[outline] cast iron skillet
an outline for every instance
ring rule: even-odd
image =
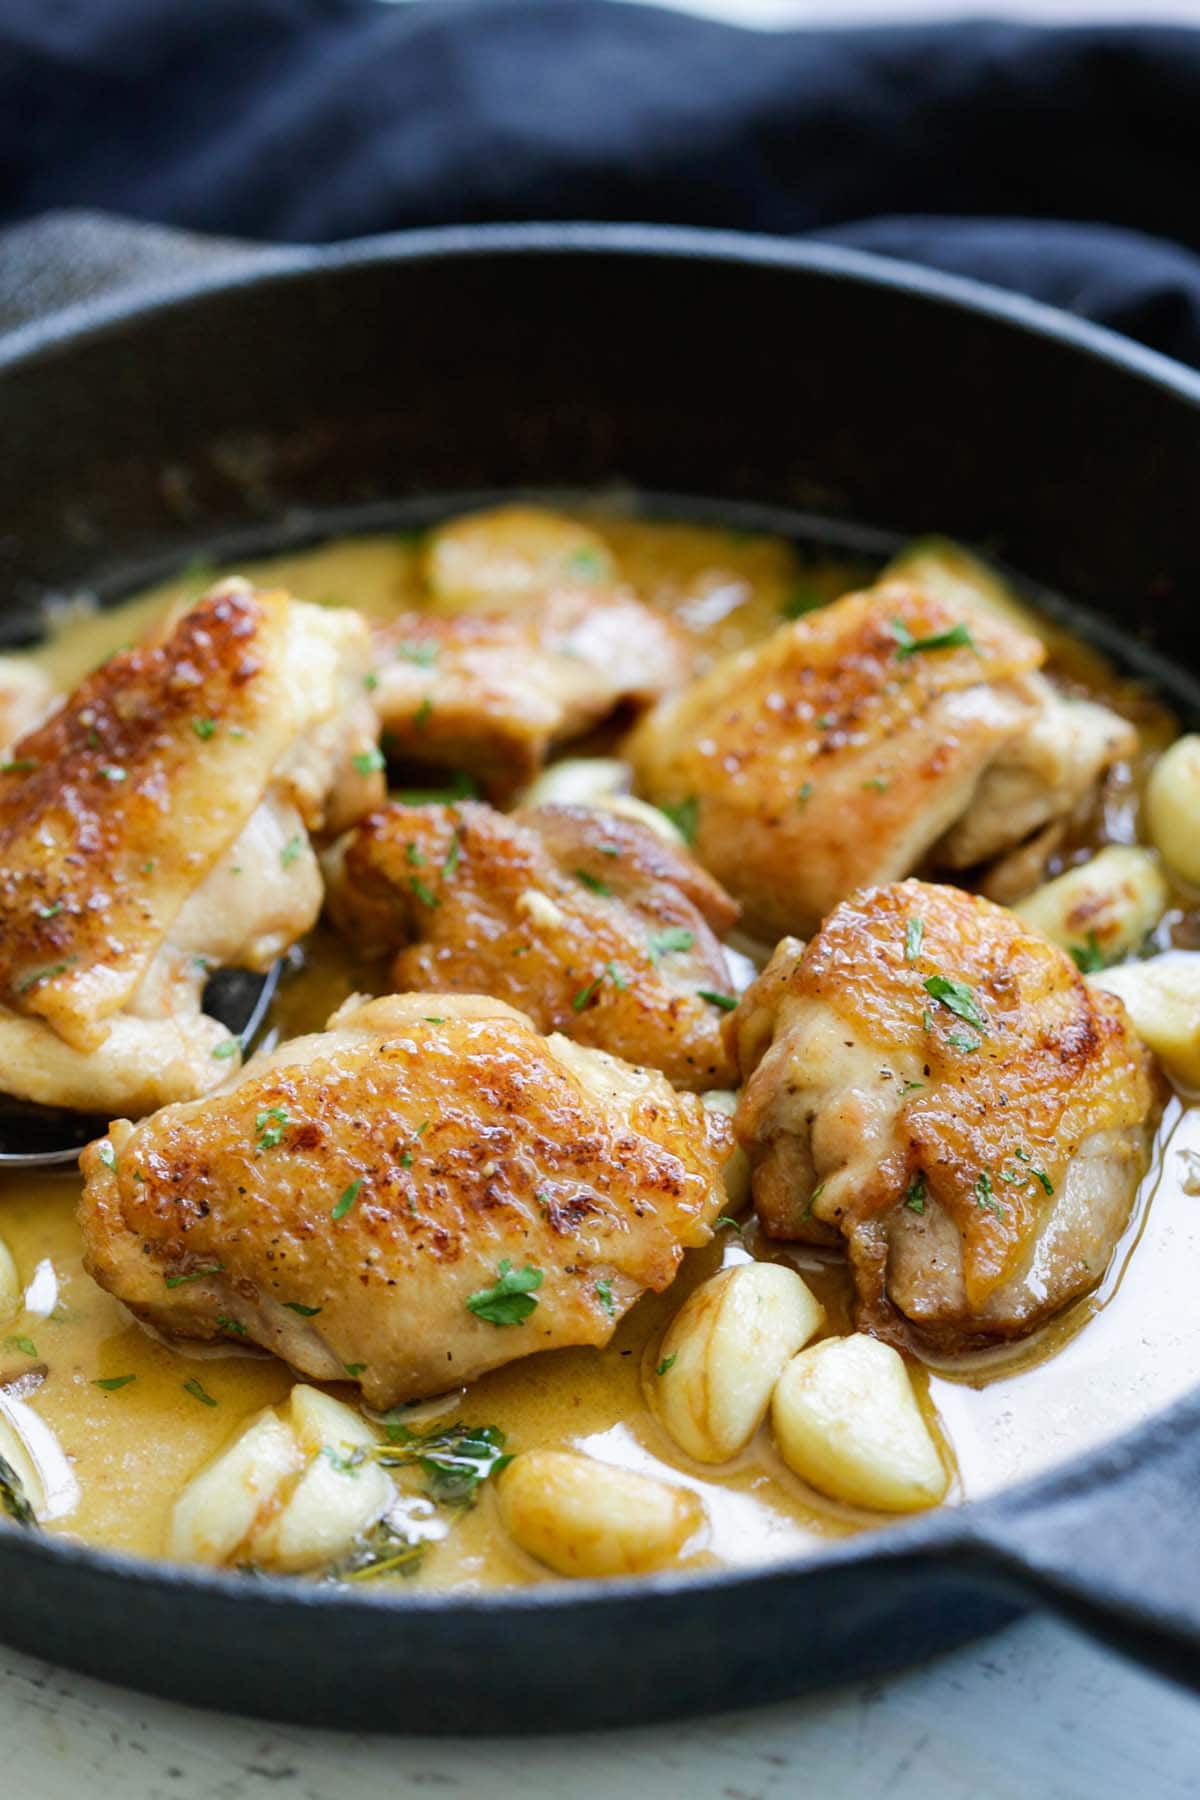
[[[1200,578],[1200,378],[1151,354],[1023,300],[842,250],[657,229],[570,227],[448,230],[316,251],[248,252],[77,217],[22,231],[0,258],[0,315],[69,304],[0,340],[0,590],[9,640],[28,627],[37,598],[84,582],[111,592],[180,564],[198,545],[230,552],[385,517],[398,500],[498,489],[632,486],[737,505],[762,503],[909,532],[937,529],[989,547],[1143,641],[1142,663],[1168,673],[1176,699],[1195,706]],[[1200,1390],[1122,1440],[983,1504],[938,1513],[755,1572],[553,1586],[489,1596],[381,1595],[145,1564],[0,1530],[0,1633],[13,1644],[66,1665],[186,1701],[309,1723],[427,1732],[522,1731],[621,1724],[778,1698],[926,1656],[999,1624],[1030,1600],[1047,1601],[1115,1646],[1200,1687]],[[116,297],[91,291],[133,270],[144,284]]]

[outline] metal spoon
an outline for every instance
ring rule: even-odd
[[[0,1171],[54,1167],[72,1164],[85,1144],[108,1131],[109,1116],[86,1114],[0,1096]],[[281,966],[278,961],[264,974],[232,968],[216,971],[205,985],[202,1004],[204,1012],[225,1026],[247,1049],[261,1028],[277,987]]]

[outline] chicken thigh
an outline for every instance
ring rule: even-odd
[[[31,1100],[90,1110],[138,1112],[213,1088],[236,1066],[238,1043],[200,1008],[209,970],[223,964],[262,969],[315,922],[323,888],[308,832],[343,827],[380,799],[383,781],[374,767],[374,717],[363,682],[370,655],[366,626],[355,614],[327,611],[227,581],[144,645],[110,657],[41,725],[17,742],[0,772],[0,1091]]]
[[[254,1060],[223,1094],[163,1110],[137,1127],[123,1120],[84,1152],[81,1215],[89,1272],[141,1318],[170,1337],[211,1340],[230,1335],[271,1348],[311,1378],[357,1380],[371,1405],[383,1407],[445,1391],[514,1358],[561,1345],[603,1345],[641,1292],[670,1284],[685,1248],[705,1243],[724,1196],[720,1172],[731,1146],[728,1122],[671,1089],[663,1077],[555,1036],[541,1037],[523,1013],[483,997],[413,994],[345,1004],[326,1029]]]
[[[504,815],[480,803],[453,806],[393,804],[371,816],[326,859],[333,918],[363,951],[398,951],[391,974],[396,988],[489,993],[527,1011],[538,1027],[662,1070],[675,1085],[700,1090],[731,1085],[732,1067],[720,1030],[731,982],[729,969],[716,935],[733,925],[738,909],[720,887],[686,855],[640,823],[585,806],[547,805]]]
[[[623,590],[567,586],[534,594],[506,615],[458,614],[447,618],[414,612],[375,628],[374,694],[390,755],[411,763],[460,769],[477,778],[494,798],[505,798],[537,772],[553,746],[579,735],[626,703],[643,707],[686,678],[691,663],[679,631]]]
[[[899,1344],[950,1352],[1022,1335],[1098,1282],[1127,1219],[1145,1160],[1159,1090],[1149,1055],[1133,1033],[1121,1004],[1084,982],[1069,956],[1003,909],[958,889],[910,881],[860,892],[835,910],[808,946],[786,939],[727,1025],[745,1083],[734,1126],[751,1162],[756,1209],[770,1236],[847,1244],[864,1327]]]
[[[1101,706],[1064,700],[1038,670],[1046,652],[1037,637],[964,597],[951,602],[910,582],[890,580],[780,628],[762,644],[724,659],[704,678],[658,704],[641,722],[626,745],[643,793],[693,820],[695,853],[743,905],[747,927],[772,941],[784,932],[808,933],[843,896],[866,883],[895,880],[926,862],[962,867],[1009,848],[1079,803],[1105,767],[1132,746],[1132,729]]]

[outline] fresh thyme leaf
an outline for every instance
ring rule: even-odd
[[[285,1306],[300,1316],[307,1318],[317,1316],[322,1310],[321,1306],[313,1307],[297,1302],[283,1302]]]
[[[94,1379],[91,1384],[102,1390],[110,1392],[116,1391],[132,1383],[138,1378],[133,1373],[107,1378]]]
[[[38,1523],[35,1513],[26,1495],[22,1480],[10,1463],[0,1454],[0,1507],[19,1526],[25,1529],[36,1529]]]
[[[165,1277],[165,1284],[168,1289],[174,1289],[179,1287],[215,1274],[223,1272],[223,1265],[214,1264],[202,1267],[188,1273],[169,1276]]]
[[[899,661],[920,653],[963,647],[979,651],[966,622],[960,622],[947,630],[920,638],[915,638],[903,620],[896,618],[891,622],[897,647],[895,654]]]
[[[324,1572],[322,1579],[328,1582],[363,1582],[394,1574],[409,1578],[416,1573],[429,1547],[427,1541],[408,1538],[382,1519],[360,1538],[354,1549]]]
[[[417,1465],[427,1479],[432,1497],[443,1505],[465,1508],[475,1503],[481,1482],[505,1467],[511,1459],[505,1452],[506,1433],[492,1425],[468,1426],[460,1422],[422,1434],[400,1422],[387,1423],[388,1442],[369,1451],[370,1457],[386,1469]]]
[[[973,1026],[982,1034],[987,1033],[987,1022],[971,987],[967,984],[939,975],[932,975],[923,982],[925,991],[957,1016]]]
[[[910,1210],[919,1215],[924,1215],[927,1192],[926,1179],[922,1172],[918,1172],[906,1191],[903,1204]]]
[[[201,1403],[211,1408],[218,1406],[218,1401],[207,1393],[197,1378],[192,1378],[182,1384],[183,1390]]]
[[[677,1359],[677,1352],[672,1354],[662,1359],[657,1366],[656,1371],[656,1375],[660,1377],[664,1376],[674,1366]]]
[[[693,845],[698,830],[700,803],[698,796],[691,796],[676,804],[663,804],[660,809],[676,827],[688,845]]]
[[[541,1287],[544,1279],[543,1271],[531,1265],[519,1270],[513,1269],[509,1259],[503,1259],[499,1265],[497,1281],[492,1287],[479,1290],[469,1296],[466,1302],[467,1308],[476,1316],[495,1326],[514,1326],[522,1324],[532,1313],[538,1304],[533,1292]]]
[[[1054,1196],[1055,1188],[1045,1172],[1037,1168],[1032,1168],[1030,1172],[1033,1178],[1039,1182],[1048,1197]]]
[[[365,1446],[355,1446],[348,1455],[343,1455],[332,1444],[323,1444],[319,1453],[338,1473],[356,1479],[360,1468],[367,1459],[367,1450]]]
[[[734,1011],[738,1005],[738,997],[709,990],[697,990],[698,997],[726,1012]]]
[[[280,853],[281,866],[285,869],[289,868],[301,854],[304,844],[301,834],[297,833],[285,844]]]
[[[685,952],[693,948],[695,941],[695,933],[680,927],[670,927],[651,936],[648,947],[648,951],[651,961],[656,963],[665,955],[677,952]]]
[[[1098,941],[1096,932],[1092,930],[1087,933],[1084,945],[1075,945],[1070,947],[1070,954],[1078,970],[1085,974],[1097,972],[1105,967],[1106,959]]]
[[[365,776],[381,770],[385,767],[385,759],[381,750],[377,746],[373,746],[368,749],[353,756],[352,761],[353,766],[357,772]]]
[[[255,1120],[255,1128],[257,1136],[257,1150],[264,1151],[277,1147],[282,1141],[290,1121],[285,1109],[277,1105],[257,1112]]]
[[[582,869],[577,868],[573,872],[576,878],[590,891],[602,897],[610,897],[614,890],[601,879]]]
[[[348,1185],[343,1191],[331,1212],[331,1219],[335,1222],[339,1222],[350,1210],[357,1199],[363,1185],[363,1179],[359,1178]]]
[[[910,964],[914,963],[920,955],[924,932],[924,921],[919,915],[907,919],[905,930],[905,961]]]

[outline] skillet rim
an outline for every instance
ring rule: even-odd
[[[623,260],[681,259],[778,269],[887,290],[988,320],[1020,334],[1038,337],[1166,391],[1200,412],[1200,373],[1121,334],[1020,294],[969,278],[819,240],[783,241],[759,234],[672,226],[567,222],[452,226],[393,232],[328,246],[264,246],[227,238],[207,240],[215,263],[206,270],[150,279],[78,302],[0,335],[0,375],[104,338],[132,322],[187,308],[213,295],[389,263],[447,262],[492,257],[615,256]],[[1152,1462],[1189,1430],[1200,1432],[1200,1382],[1126,1432],[980,1499],[943,1507],[820,1546],[812,1552],[742,1566],[581,1580],[549,1579],[526,1587],[483,1591],[361,1588],[207,1568],[98,1548],[63,1536],[14,1530],[3,1538],[3,1554],[20,1546],[30,1557],[146,1589],[205,1593],[232,1603],[245,1599],[314,1616],[472,1615],[481,1611],[513,1617],[567,1608],[592,1616],[638,1599],[697,1598],[862,1565],[959,1558],[976,1564],[984,1581],[1012,1569],[1013,1584],[1029,1592],[1007,1547],[1003,1524],[1014,1517],[1038,1516],[1141,1462]],[[203,245],[204,235],[134,221],[162,239]],[[1114,1605],[1135,1621],[1156,1612],[1151,1598],[1144,1607]],[[102,222],[114,216],[84,211],[48,216]]]

